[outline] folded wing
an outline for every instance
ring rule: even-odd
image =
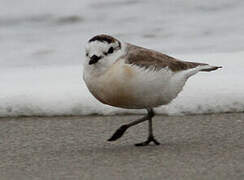
[[[194,68],[198,66],[203,66],[206,67],[200,70],[201,71],[212,71],[222,67],[215,66],[211,66],[207,64],[203,63],[192,62],[182,61],[174,58],[162,53],[144,48],[128,44],[128,51],[126,63],[136,65],[140,67],[146,68],[152,68],[156,70],[160,70],[167,67],[174,72],[181,71]]]

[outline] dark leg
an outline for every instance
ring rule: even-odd
[[[120,138],[128,128],[135,125],[145,121],[148,120],[148,115],[147,115],[143,117],[130,123],[123,125],[118,129],[116,131],[108,141],[114,141]]]
[[[148,120],[149,122],[149,135],[147,141],[146,141],[142,143],[136,144],[136,146],[143,146],[148,145],[151,141],[153,142],[157,145],[159,145],[159,143],[154,139],[152,125],[152,118],[154,115],[153,109],[149,108],[148,110],[147,108],[148,113],[147,115],[139,119],[127,124],[123,125],[118,129],[116,131],[108,141],[114,141],[120,138],[128,128],[135,125],[145,121]]]
[[[152,142],[156,145],[157,145],[161,144],[154,138],[153,133],[152,122],[152,118],[154,115],[153,109],[147,109],[149,117],[148,119],[149,131],[148,139],[144,142],[136,144],[134,145],[139,146],[145,146],[149,144],[151,142]]]

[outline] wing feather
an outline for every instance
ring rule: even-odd
[[[201,63],[182,61],[174,58],[165,54],[152,50],[144,48],[130,44],[128,44],[128,51],[126,63],[136,65],[145,68],[152,68],[157,70],[161,70],[163,68],[167,67],[173,71],[175,72],[190,69],[196,67],[200,65],[206,65],[208,64]]]

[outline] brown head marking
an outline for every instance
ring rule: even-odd
[[[90,39],[88,42],[98,41],[103,42],[107,42],[108,44],[113,43],[117,41],[118,41],[118,40],[108,35],[102,34],[101,35],[97,35]]]

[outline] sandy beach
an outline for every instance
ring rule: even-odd
[[[158,146],[136,147],[132,144],[145,140],[147,136],[147,123],[139,125],[128,130],[122,138],[112,143],[105,140],[121,125],[139,117],[140,116],[96,116],[74,117],[37,117],[15,118],[0,118],[0,179],[5,180],[24,179],[22,180],[35,179],[102,179],[106,180],[119,179],[220,179],[244,179],[244,113],[236,113],[234,114],[221,114],[201,115],[172,117],[162,116],[156,116],[154,119],[154,129],[155,135],[162,145]]]

